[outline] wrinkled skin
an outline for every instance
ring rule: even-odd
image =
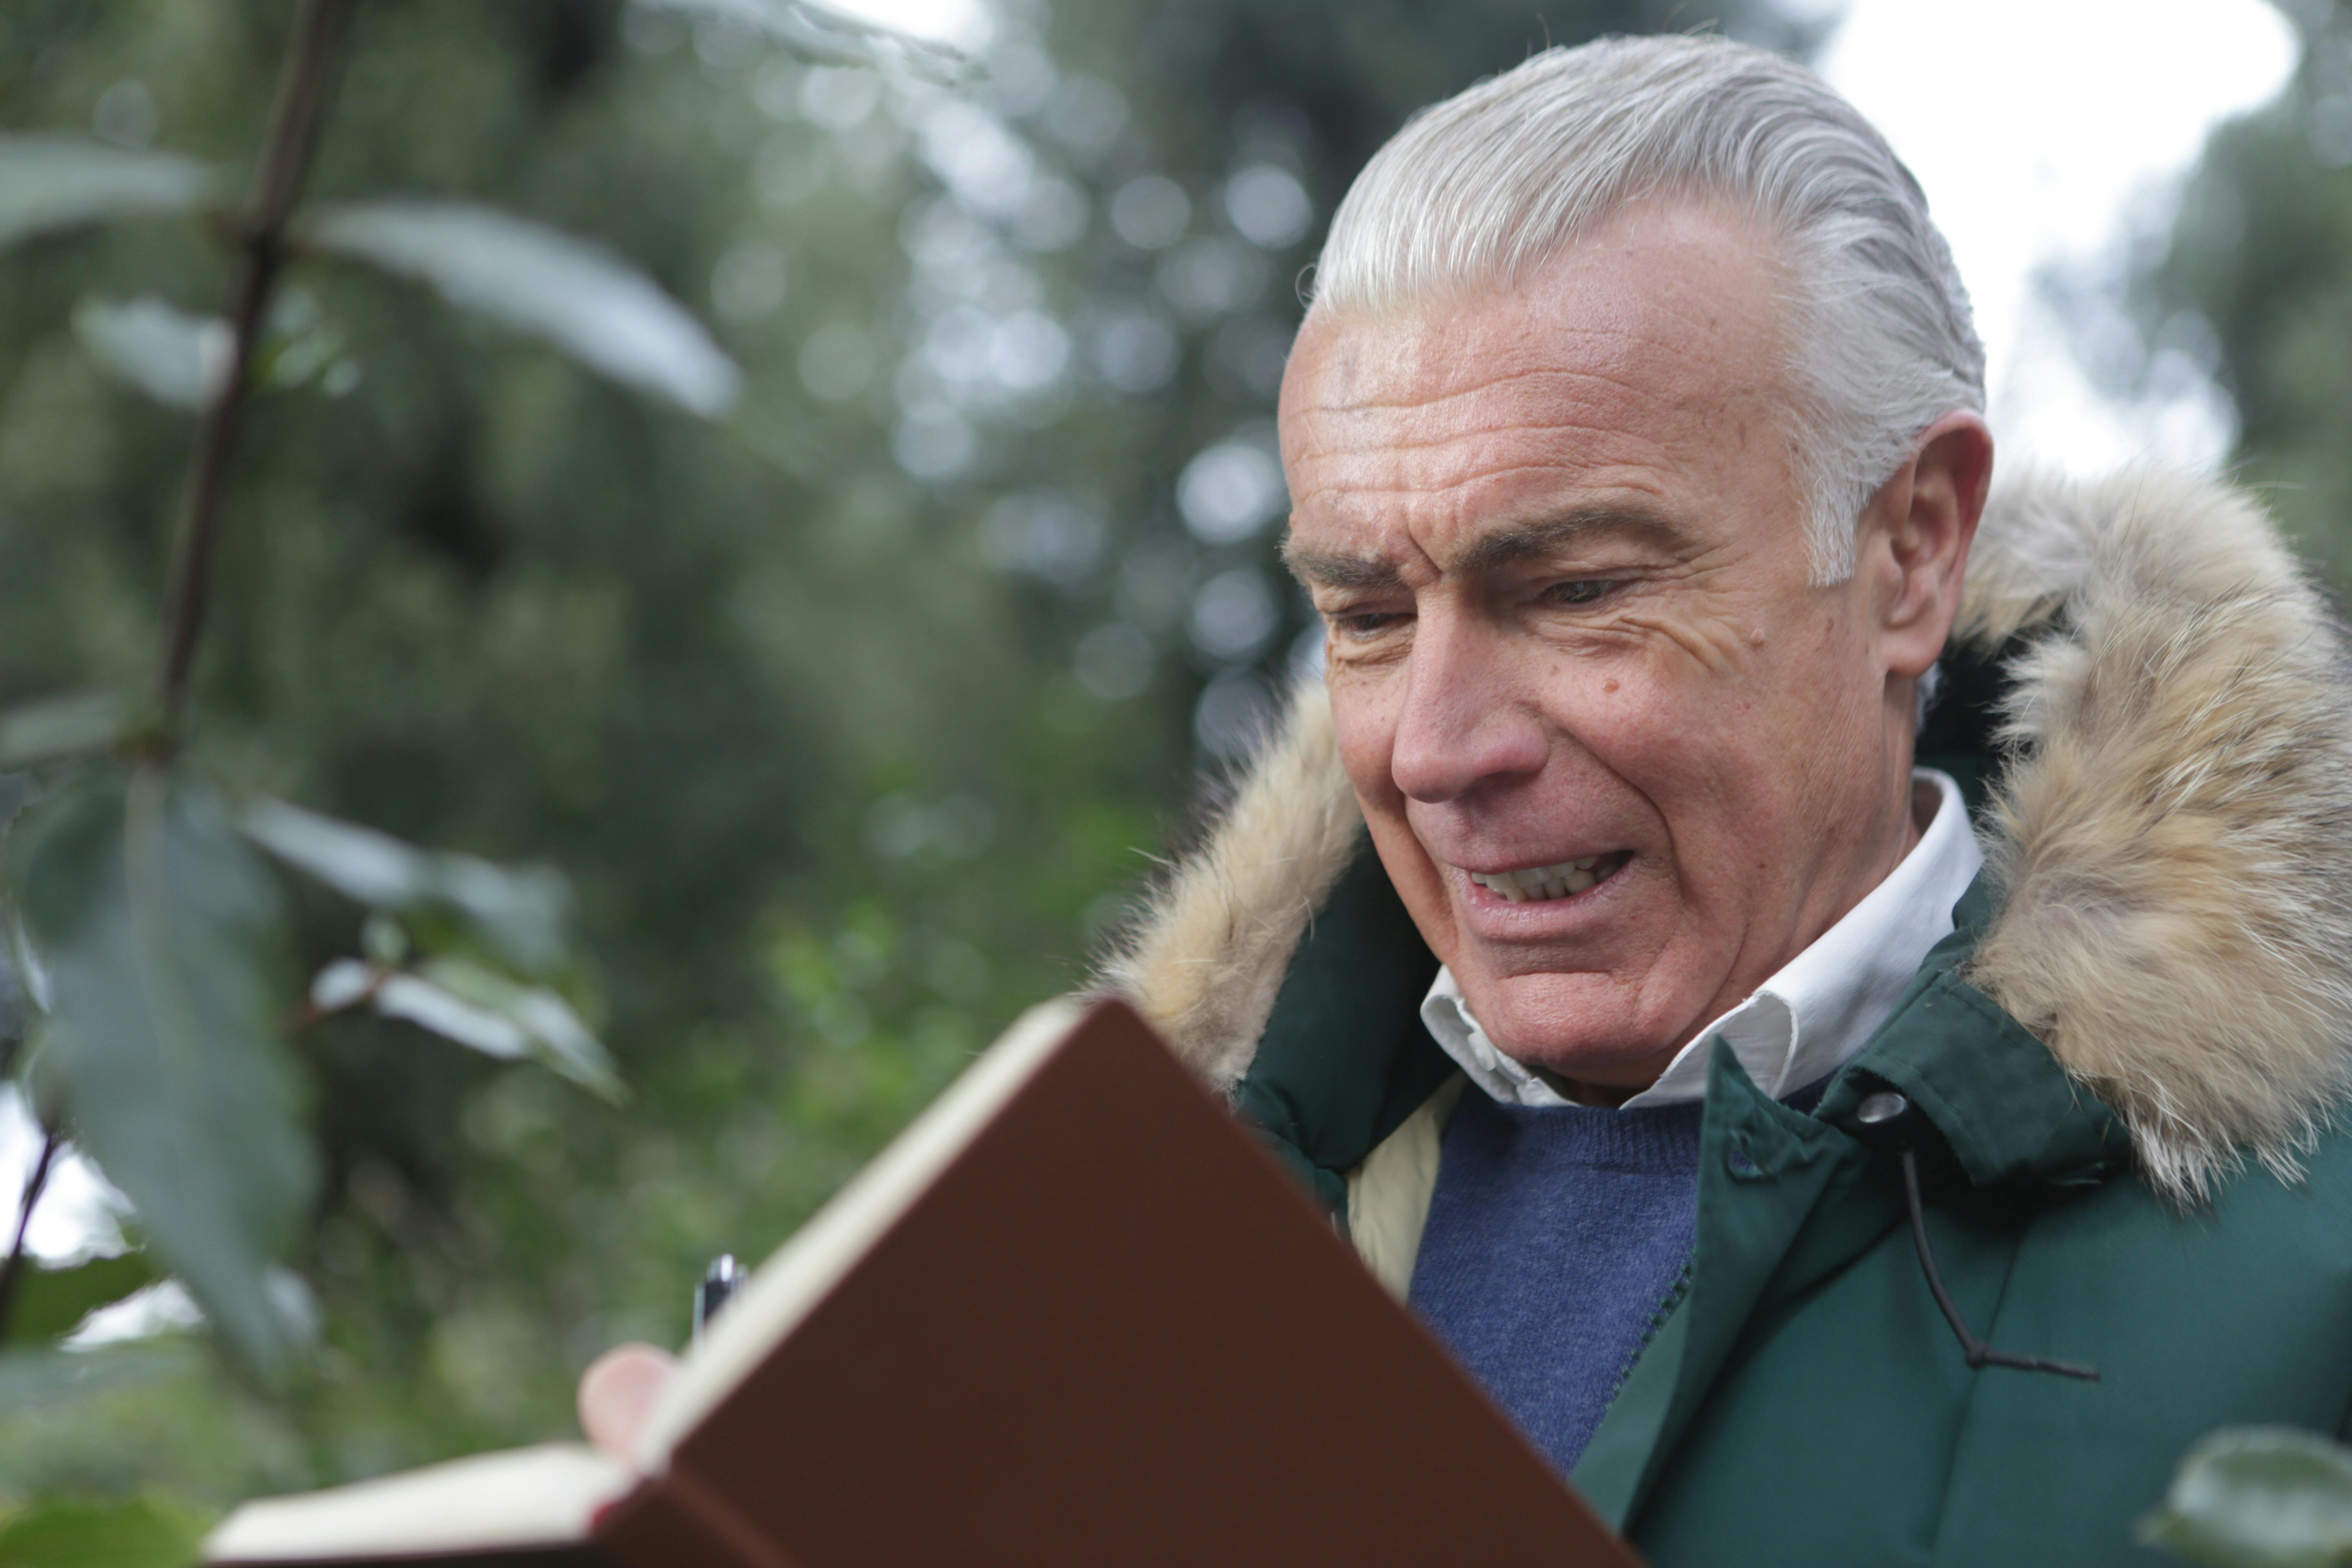
[[[1780,266],[1770,238],[1709,206],[1681,200],[1624,208],[1517,287],[1388,317],[1310,313],[1283,385],[1280,430],[1294,507],[1287,553],[1328,625],[1328,680],[1342,755],[1383,864],[1419,927],[1499,1047],[1609,1103],[1654,1081],[1675,1051],[1820,935],[1894,868],[1917,839],[1909,775],[1917,683],[1946,643],[1991,467],[1990,436],[1972,414],[1932,425],[1860,520],[1857,570],[1843,584],[1814,585],[1787,423]],[[1516,902],[1470,878],[1591,857],[1607,879],[1567,897]]]

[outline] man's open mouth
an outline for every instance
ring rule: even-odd
[[[1486,887],[1511,901],[1538,901],[1570,897],[1609,879],[1628,862],[1631,851],[1619,851],[1549,865],[1494,873],[1468,873],[1470,880]]]

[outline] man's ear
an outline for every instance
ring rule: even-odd
[[[1922,677],[1941,654],[1960,605],[1969,552],[1983,510],[1991,475],[1993,442],[1984,420],[1971,413],[1953,413],[1937,421],[1922,435],[1911,459],[1888,482],[1873,502],[1879,522],[1877,547],[1862,565],[1876,577],[1878,628],[1889,674],[1912,679]]]

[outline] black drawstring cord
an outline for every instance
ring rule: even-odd
[[[1992,1349],[1968,1327],[1944,1285],[1927,1233],[1915,1142],[1908,1134],[1914,1111],[1906,1097],[1892,1091],[1882,1091],[1864,1098],[1855,1112],[1866,1142],[1898,1152],[1910,1226],[1921,1268],[1933,1298],[1963,1349],[1965,1360],[1972,1370],[1996,1366],[2051,1373],[2096,1383],[2101,1379],[2095,1368],[2052,1359],[2016,1355]]]

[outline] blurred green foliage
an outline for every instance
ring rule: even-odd
[[[2162,1504],[2139,1522],[2139,1539],[2205,1568],[2335,1568],[2352,1560],[2352,1450],[2322,1435],[2279,1427],[2237,1427],[2212,1432],[2185,1456]]]
[[[193,1560],[209,1521],[205,1514],[168,1498],[142,1495],[116,1501],[51,1500],[0,1514],[0,1568],[169,1568]]]
[[[1024,1005],[1080,982],[1087,952],[1183,817],[1197,766],[1237,752],[1290,668],[1306,616],[1271,556],[1281,498],[1269,419],[1303,266],[1352,172],[1408,112],[1551,41],[1707,19],[1707,8],[1645,0],[1006,0],[973,41],[985,70],[969,84],[799,58],[754,31],[617,0],[372,0],[358,6],[311,189],[321,203],[404,195],[490,205],[597,241],[708,320],[744,379],[732,414],[706,425],[580,371],[551,348],[342,260],[306,260],[273,314],[234,489],[212,626],[197,673],[194,762],[229,786],[477,856],[562,868],[587,963],[561,984],[609,1045],[632,1098],[617,1107],[356,1007],[299,1033],[299,1090],[325,1176],[288,1260],[314,1301],[320,1339],[290,1384],[267,1394],[184,1336],[0,1361],[0,1505],[113,1497],[158,1517],[567,1431],[577,1369],[618,1338],[681,1339],[688,1288],[714,1252],[764,1253]],[[139,350],[216,308],[225,257],[201,225],[157,216],[35,240],[0,261],[0,703],[141,687],[152,658],[172,517],[202,363],[141,375]],[[216,0],[26,0],[0,13],[0,121],[188,154],[241,178],[258,142],[290,7]],[[397,946],[344,885],[294,888],[284,994],[332,961]],[[1744,9],[1732,23],[1792,48],[1807,40]],[[420,868],[404,911],[446,907]]]
[[[2234,402],[2241,433],[2234,463],[2241,478],[2265,489],[2266,500],[2327,576],[2339,585],[2352,581],[2352,15],[2333,0],[2287,0],[2281,5],[2305,37],[2305,56],[2292,83],[2272,104],[2216,132],[2187,186],[2178,218],[2147,248],[2136,285],[2150,372],[2159,372],[2166,347],[2179,344],[2216,376]]]

